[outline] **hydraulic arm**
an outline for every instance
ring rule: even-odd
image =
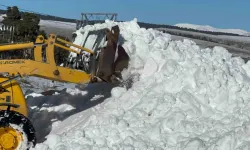
[[[56,65],[54,57],[54,47],[56,46],[72,52],[79,53],[79,52],[57,43],[56,44],[56,40],[70,45],[75,46],[80,49],[88,52],[92,55],[94,55],[92,51],[88,49],[75,45],[62,39],[56,37],[55,35],[51,34],[48,40],[45,40],[42,36],[38,36],[38,37],[35,43],[30,43],[18,44],[12,45],[0,46],[0,51],[16,50],[21,49],[30,49],[28,48],[34,49],[34,60],[22,59],[0,60],[1,73],[7,73],[11,76],[27,76],[25,75],[31,76],[35,76],[44,78],[52,80],[59,81],[75,83],[83,84],[89,82],[90,82],[92,76],[83,71],[64,67],[58,66]],[[47,60],[43,61],[42,56],[42,49],[46,47],[46,59]]]

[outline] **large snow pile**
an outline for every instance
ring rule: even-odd
[[[90,149],[115,150],[121,149],[128,150],[152,150],[175,149],[195,150],[212,149],[225,150],[250,149],[250,86],[249,82],[250,70],[250,63],[244,64],[243,60],[239,58],[232,58],[230,53],[225,49],[221,47],[215,47],[212,49],[201,49],[193,42],[189,40],[179,41],[172,41],[171,36],[151,29],[140,28],[135,20],[129,22],[117,23],[107,21],[103,25],[98,24],[90,27],[94,29],[100,28],[104,26],[109,27],[114,24],[118,24],[121,30],[121,40],[123,39],[123,46],[131,57],[129,68],[123,72],[124,77],[135,77],[133,86],[128,90],[124,88],[120,87],[113,88],[111,97],[107,99],[102,103],[96,106],[72,116],[58,124],[53,129],[45,142],[37,145],[36,149],[67,150],[86,150]]]
[[[181,23],[174,25],[179,27],[192,29],[204,31],[218,32],[231,33],[236,34],[243,35],[247,36],[250,35],[250,33],[247,31],[240,29],[223,29],[215,28],[211,26],[207,25],[200,25],[192,24],[184,23]]]

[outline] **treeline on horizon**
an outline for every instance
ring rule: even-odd
[[[208,34],[215,35],[221,35],[238,36],[242,36],[242,35],[231,33],[218,32],[206,31],[198,30],[187,28],[183,28],[175,26],[162,24],[157,24],[141,22],[138,22],[138,24],[139,26],[147,29],[150,28],[163,28],[176,29],[186,31],[190,31],[195,32]],[[72,19],[60,17],[50,15],[46,15],[34,13],[41,19],[44,20],[50,20],[57,21],[68,22],[75,23],[81,20],[73,19]],[[101,21],[97,21],[91,20],[93,21],[89,21],[89,24],[92,24],[100,22]],[[0,8],[0,14],[6,14],[7,10],[1,10]],[[22,16],[25,13],[21,11],[20,12]],[[121,22],[123,22],[122,20]]]
[[[5,11],[6,16],[2,21],[3,26],[6,26],[5,30],[1,30],[0,33],[0,43],[1,45],[13,43],[20,43],[35,42],[36,39],[38,35],[43,35],[47,40],[47,34],[44,30],[40,30],[40,17],[33,13],[27,12],[23,12],[21,13],[18,8],[19,7],[13,6],[15,7],[8,7],[6,13]],[[1,51],[0,54],[0,59],[29,59],[34,60],[34,53],[33,48],[27,48],[29,49],[24,49],[5,51]],[[65,50],[59,47],[55,47],[54,50],[54,55],[56,64],[59,65],[64,62],[67,61],[67,56],[69,55],[69,51],[65,51]],[[71,41],[68,38],[60,35],[57,35],[58,37],[63,39],[67,41]],[[46,60],[46,52],[45,54],[44,50],[42,55],[44,60]],[[67,46],[67,44],[58,42],[63,46]]]

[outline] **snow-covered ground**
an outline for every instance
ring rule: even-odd
[[[40,22],[40,26],[53,27],[57,27],[63,29],[74,29],[75,31],[76,27],[76,23],[64,22],[60,21],[46,20],[41,20]]]
[[[225,39],[237,41],[250,43],[250,37],[238,36],[233,36],[219,35],[220,38]]]
[[[22,83],[21,85],[26,98],[29,108],[29,117],[33,124],[36,130],[36,134],[39,143],[44,141],[46,136],[51,132],[52,127],[56,127],[60,122],[68,117],[77,113],[85,110],[90,109],[94,106],[102,102],[106,98],[110,97],[111,93],[110,92],[114,85],[105,83],[99,83],[88,85],[84,88],[77,86],[73,84],[65,84],[53,83],[53,85],[51,81],[45,79],[35,78],[31,77],[25,81],[30,84],[29,85]]]
[[[238,150],[250,148],[250,87],[250,63],[245,64],[243,60],[239,58],[233,58],[227,50],[221,47],[215,47],[212,49],[202,49],[192,41],[186,39],[182,41],[175,41],[171,40],[171,35],[162,33],[151,29],[140,28],[135,20],[122,23],[107,22],[103,24],[98,24],[94,26],[87,26],[93,29],[108,27],[118,24],[121,31],[121,43],[129,55],[131,59],[128,69],[123,72],[124,78],[134,77],[134,82],[131,88],[127,89],[123,87],[116,87],[111,90],[111,96],[107,98],[101,103],[70,116],[67,119],[58,121],[52,125],[51,131],[46,141],[37,145],[35,149],[50,150],[74,150],[103,149],[116,150],[120,149],[151,150],[175,149],[196,150],[210,150],[214,149],[223,150]],[[48,111],[61,110],[74,110],[74,107],[67,105],[60,106]],[[75,91],[74,87],[71,87],[69,91]],[[79,34],[85,30],[76,31]]]
[[[247,31],[240,29],[223,29],[215,28],[211,26],[207,25],[200,25],[192,24],[185,23],[181,23],[174,25],[179,27],[186,28],[200,30],[204,31],[219,32],[232,33],[236,34],[243,35],[247,36],[250,35],[250,33]]]

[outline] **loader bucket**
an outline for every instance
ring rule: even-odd
[[[81,45],[81,46],[92,50],[97,54],[97,58],[91,58],[91,56],[87,56],[86,53],[82,53],[82,55],[81,56],[77,56],[74,61],[79,65],[75,65],[77,66],[86,66],[84,67],[77,68],[83,70],[89,73],[94,73],[95,77],[102,80],[102,81],[109,82],[114,82],[117,77],[121,79],[121,71],[126,68],[128,67],[129,57],[124,48],[120,45],[118,45],[119,36],[120,34],[120,30],[118,25],[117,25],[110,28],[112,29],[106,28],[93,31],[85,31],[85,32],[80,34],[80,35],[73,35],[76,36],[74,44]],[[93,60],[84,61],[88,57],[92,59]],[[72,55],[71,54],[69,58],[72,60]],[[79,64],[79,59],[81,63]],[[81,36],[81,40],[79,37]]]
[[[121,73],[122,71],[128,67],[129,60],[129,56],[126,52],[124,48],[120,45],[118,45],[118,56],[114,64],[115,70],[115,75],[120,78],[122,78]]]
[[[107,82],[111,82],[111,77],[115,72],[115,58],[117,45],[118,41],[119,33],[119,27],[117,26],[115,26],[110,29],[112,30],[107,30],[106,36],[107,38],[107,46],[101,49],[98,61],[97,68],[96,76]]]

